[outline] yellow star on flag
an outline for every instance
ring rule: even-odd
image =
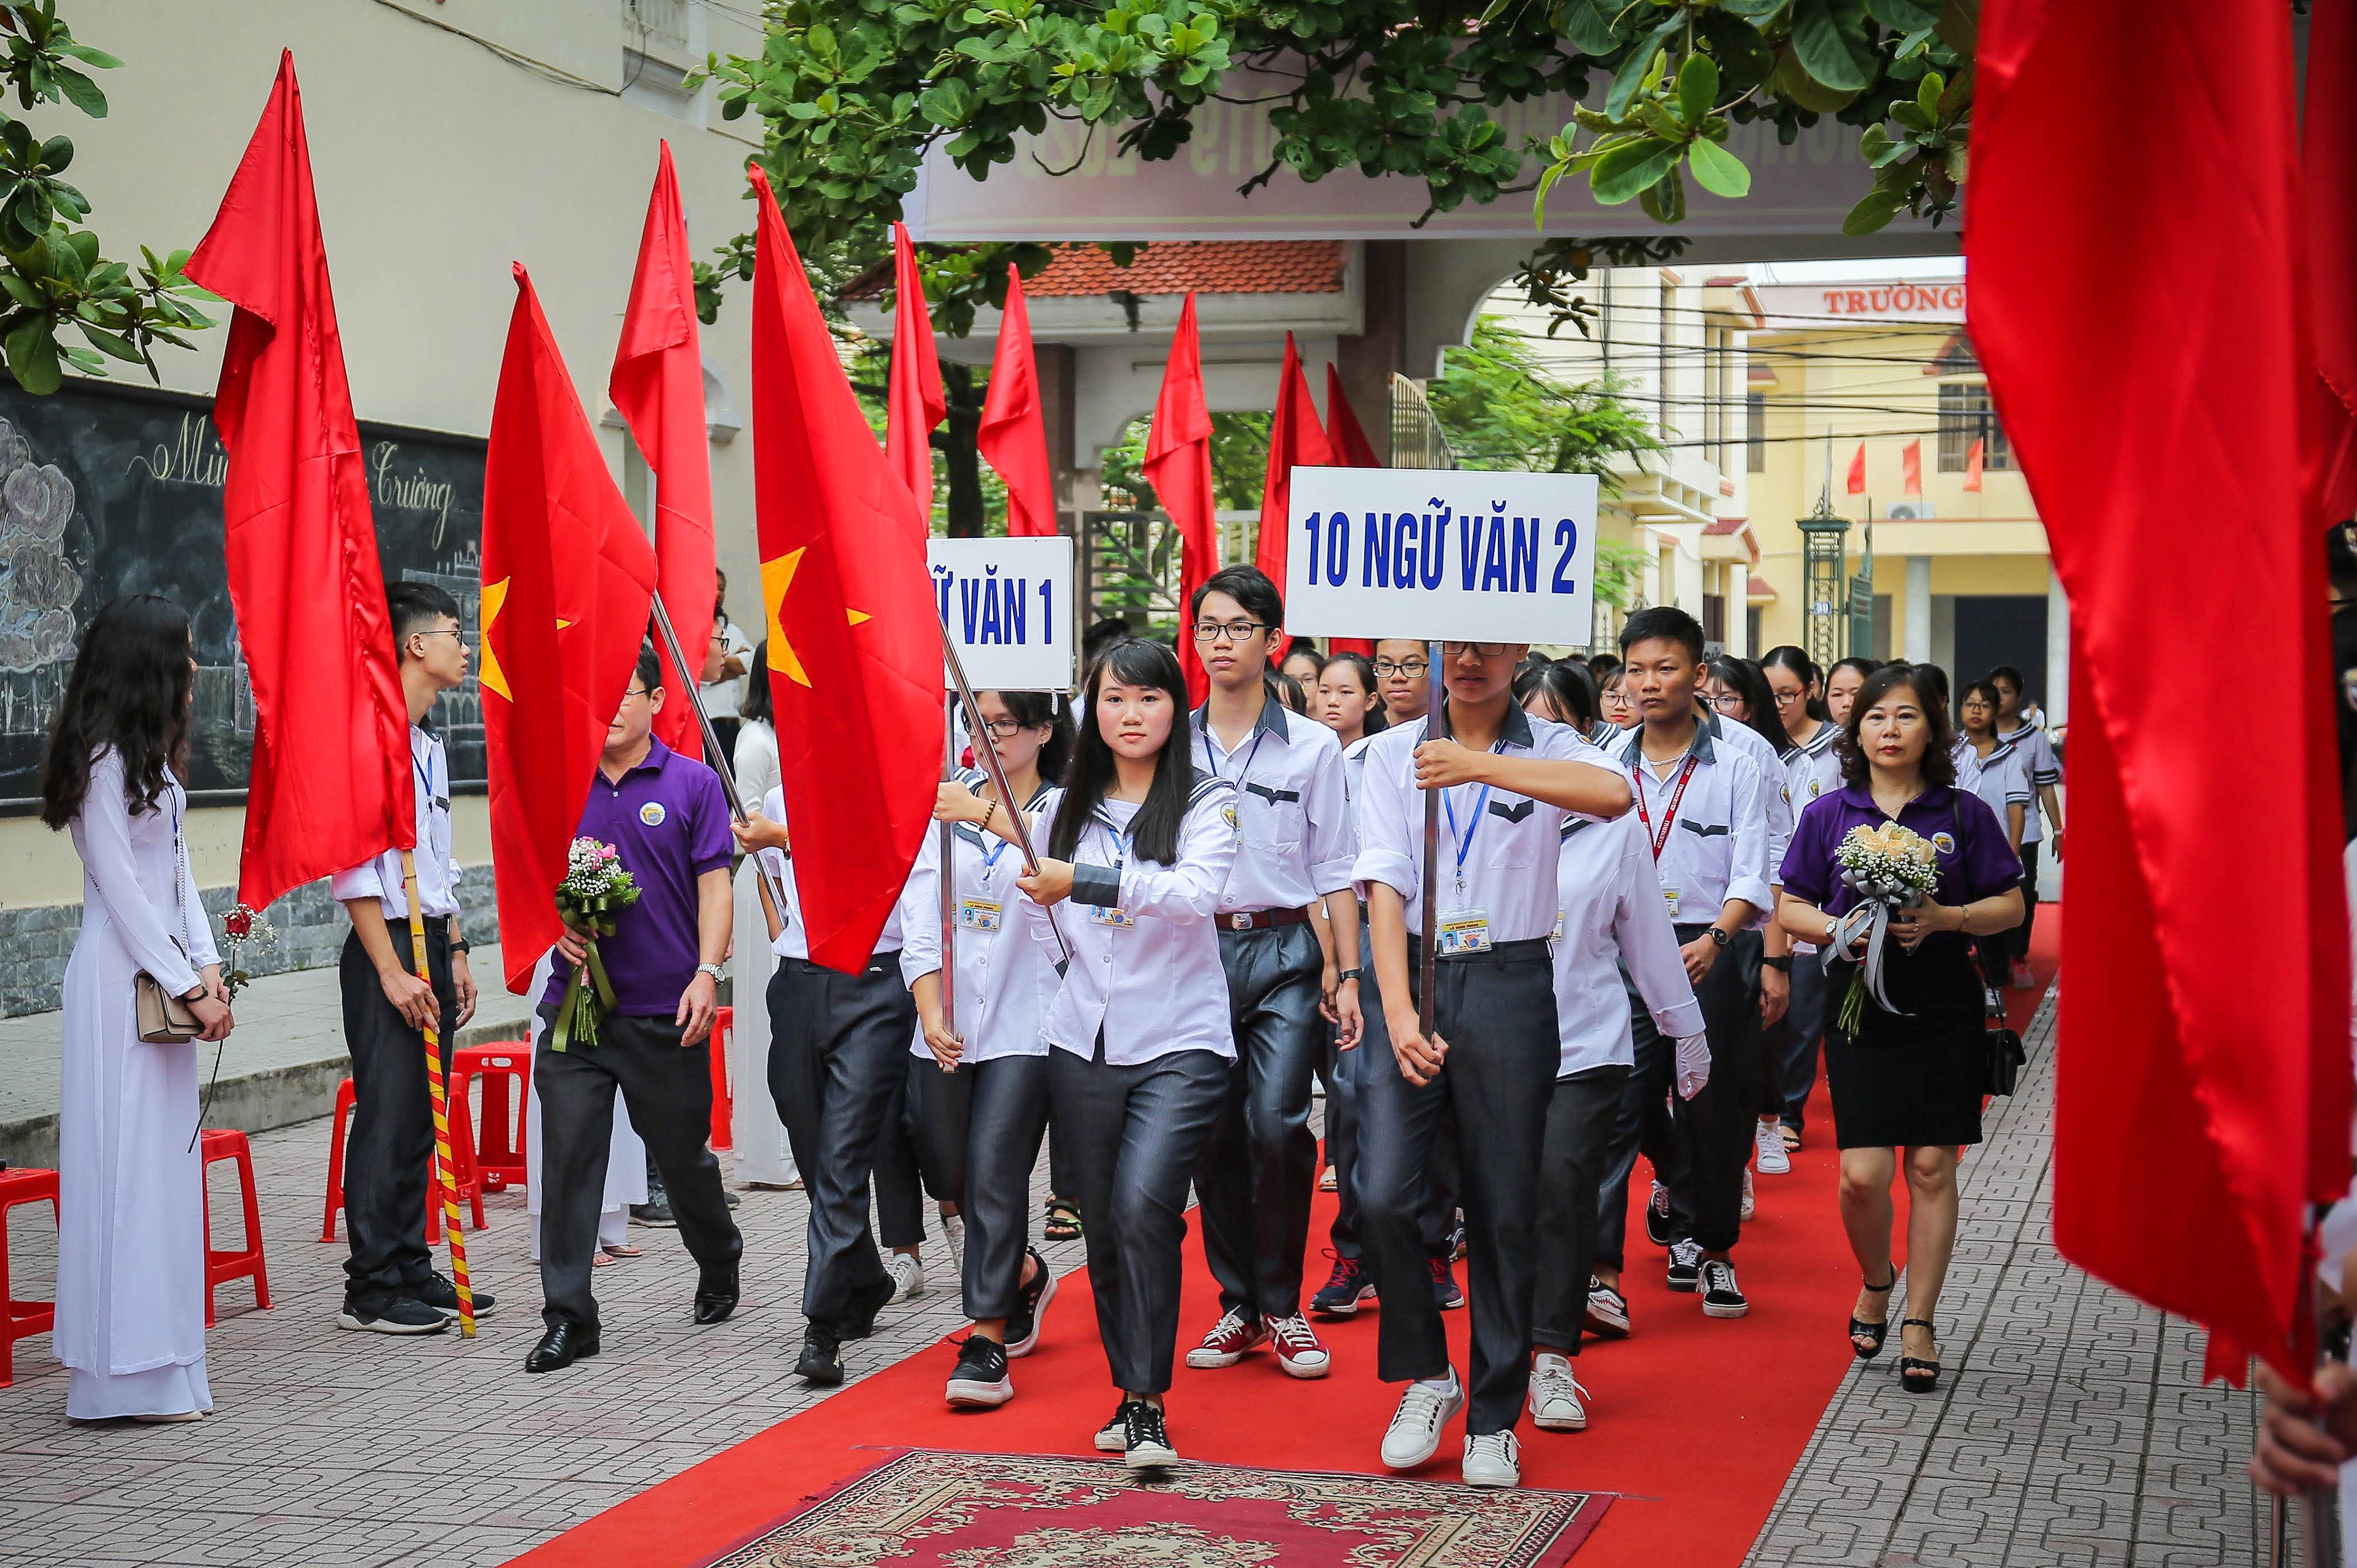
[[[813,683],[782,628],[782,604],[806,552],[806,547],[798,547],[779,557],[763,561],[760,569],[763,595],[766,606],[770,667],[808,689]],[[868,613],[847,608],[848,624],[856,626],[872,618]]]
[[[512,578],[505,577],[495,583],[485,583],[481,588],[479,611],[479,666],[478,673],[479,685],[512,703],[513,698],[491,639],[492,628],[503,608]],[[560,631],[575,623],[560,618],[555,624]]]

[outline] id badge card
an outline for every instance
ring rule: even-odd
[[[1461,909],[1440,916],[1437,953],[1443,958],[1490,951],[1492,946],[1486,911],[1479,909]]]
[[[1554,926],[1550,935],[1552,940],[1562,941],[1565,933],[1566,912],[1560,905],[1556,911]]]
[[[1105,906],[1091,906],[1091,920],[1096,925],[1115,928],[1130,928],[1135,925],[1135,917],[1130,916],[1118,907]]]
[[[969,896],[960,897],[956,914],[956,927],[961,929],[989,933],[1000,930],[1003,921],[1003,906],[999,901]]]
[[[1679,913],[1680,902],[1679,891],[1676,887],[1664,886],[1662,890],[1666,902],[1668,912],[1674,918]]]

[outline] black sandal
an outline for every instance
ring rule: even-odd
[[[1927,1393],[1935,1391],[1942,1369],[1940,1360],[1902,1355],[1900,1363],[1900,1379],[1903,1389],[1912,1393]],[[1936,1325],[1930,1320],[1908,1318],[1901,1320],[1901,1327],[1911,1326],[1923,1326],[1936,1337]]]
[[[1069,1240],[1081,1238],[1083,1232],[1080,1213],[1076,1206],[1067,1200],[1050,1196],[1045,1205],[1044,1239],[1050,1241]]]
[[[1853,1317],[1849,1320],[1848,1330],[1855,1357],[1860,1360],[1872,1359],[1879,1354],[1884,1345],[1889,1325],[1887,1317],[1879,1323],[1868,1323]],[[1861,1279],[1861,1287],[1868,1293],[1887,1296],[1896,1284],[1896,1269],[1892,1265],[1890,1281],[1883,1286],[1874,1286]],[[1859,1344],[1861,1340],[1870,1341],[1870,1347]]]

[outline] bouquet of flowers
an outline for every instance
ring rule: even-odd
[[[240,902],[222,918],[227,949],[223,965],[223,987],[231,1001],[255,977],[246,964],[249,947],[257,952],[268,950],[275,943],[276,932],[262,913]]]
[[[1881,970],[1890,912],[1925,902],[1934,887],[1938,875],[1935,847],[1921,836],[1893,822],[1871,827],[1862,824],[1851,829],[1836,848],[1836,857],[1841,881],[1855,892],[1857,901],[1837,922],[1823,952],[1825,968],[1846,957],[1860,936],[1867,940],[1867,951],[1838,1011],[1836,1025],[1846,1035],[1857,1033],[1868,995],[1883,1011],[1898,1013],[1883,990]]]
[[[568,848],[566,875],[555,892],[556,906],[565,924],[584,936],[585,962],[573,971],[556,1015],[551,1048],[562,1053],[574,1039],[587,1047],[596,1046],[599,1021],[615,1004],[615,996],[599,953],[597,938],[614,934],[618,913],[636,903],[641,895],[630,873],[620,865],[618,850],[593,838],[576,838]]]

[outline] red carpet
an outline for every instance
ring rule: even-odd
[[[1642,1165],[1632,1186],[1629,1288],[1636,1335],[1621,1344],[1589,1342],[1578,1369],[1591,1393],[1589,1430],[1580,1434],[1543,1434],[1522,1423],[1523,1478],[1527,1487],[1621,1494],[1576,1556],[1576,1568],[1715,1568],[1741,1563],[1853,1356],[1842,1328],[1857,1295],[1857,1272],[1837,1222],[1830,1111],[1822,1086],[1811,1109],[1811,1138],[1788,1176],[1758,1178],[1758,1211],[1736,1255],[1752,1310],[1733,1323],[1704,1319],[1695,1297],[1670,1294],[1635,1210],[1647,1196]],[[933,1347],[611,1509],[515,1561],[537,1568],[689,1568],[718,1555],[903,1447],[1092,1457],[1091,1437],[1116,1403],[1096,1338],[1084,1270],[1065,1275],[1039,1352],[1014,1366],[1017,1398],[993,1412],[952,1412],[941,1397],[954,1352]],[[1275,1469],[1383,1474],[1376,1450],[1397,1391],[1374,1380],[1375,1314],[1320,1328],[1336,1361],[1332,1376],[1312,1383],[1286,1379],[1265,1353],[1222,1372],[1179,1370],[1169,1398],[1171,1437],[1188,1458]],[[1217,1316],[1216,1294],[1191,1242],[1180,1346],[1189,1345]],[[2060,910],[2041,909],[2032,961],[2042,985],[2053,973]],[[1454,1480],[1462,1425],[1453,1424],[1423,1479]],[[1463,1370],[1466,1312],[1448,1313],[1456,1365]],[[2026,1025],[2040,993],[2010,993],[2018,1026]],[[1332,1197],[1320,1194],[1312,1246],[1322,1245]]]

